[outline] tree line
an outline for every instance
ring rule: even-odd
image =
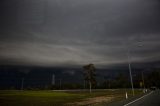
[[[42,86],[44,85],[38,86],[28,86],[23,88],[23,89],[32,90],[40,90],[47,89],[45,90],[52,89],[56,89],[54,90],[63,89],[89,89],[90,93],[92,90],[93,89],[109,89],[126,88],[131,88],[130,80],[129,75],[122,73],[118,73],[115,77],[111,78],[110,78],[103,76],[99,76],[102,77],[103,81],[99,82],[97,79],[96,68],[94,64],[89,64],[82,66],[83,78],[83,79],[81,83],[62,83],[58,83],[54,85],[50,85]],[[142,71],[133,76],[133,80],[134,88],[149,88],[154,86],[160,88],[160,71],[159,69],[155,69],[151,71],[146,73],[145,70],[143,70],[143,74],[141,73]],[[11,88],[6,88],[9,89],[18,89],[14,87],[9,87]]]

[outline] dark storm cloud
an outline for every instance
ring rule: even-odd
[[[158,61],[160,50],[160,35],[159,37],[160,31],[160,12],[159,14],[160,6],[160,2],[157,0],[22,0],[1,0],[0,37],[0,55],[1,61],[5,64],[27,64],[56,66],[79,65],[90,63],[94,63],[100,66],[115,64],[121,64],[127,62],[126,53],[126,48],[129,48],[131,53],[131,58],[133,62]]]

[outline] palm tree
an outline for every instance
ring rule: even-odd
[[[89,64],[84,66],[83,65],[84,72],[84,76],[85,80],[89,82],[90,92],[91,94],[92,85],[97,83],[96,82],[95,75],[96,77],[95,70],[96,70],[94,66],[94,64]]]

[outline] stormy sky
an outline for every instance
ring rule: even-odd
[[[0,3],[0,65],[25,65],[48,66],[68,66],[70,67],[81,66],[85,64],[92,63],[99,67],[106,67],[110,65],[117,64],[127,64],[127,51],[130,51],[130,56],[131,62],[138,63],[160,61],[160,0],[1,0]]]

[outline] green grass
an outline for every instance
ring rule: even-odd
[[[64,105],[68,103],[72,103],[77,101],[81,101],[87,98],[95,97],[100,96],[114,96],[115,98],[115,100],[119,100],[123,98],[125,98],[125,90],[113,90],[115,91],[109,90],[104,90],[100,91],[92,92],[91,94],[85,91],[78,92],[64,92],[46,91],[0,91],[0,106],[60,106]],[[140,94],[141,92],[140,90],[136,90],[135,92],[136,94]],[[128,95],[131,96],[131,91],[129,90],[126,91],[130,94]]]

